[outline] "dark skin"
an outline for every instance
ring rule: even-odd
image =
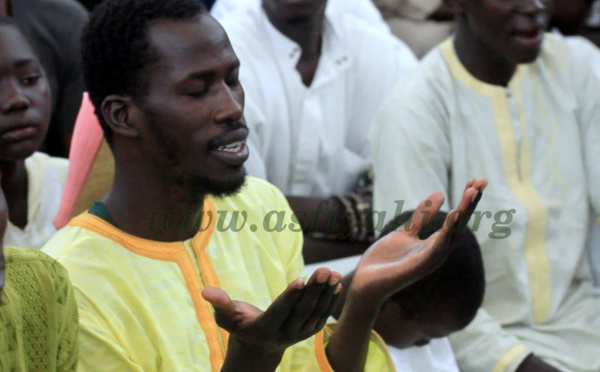
[[[447,3],[454,13],[457,20],[457,30],[454,38],[456,52],[461,62],[470,73],[480,80],[493,85],[507,86],[515,71],[518,64],[533,62],[539,54],[543,37],[543,32],[547,29],[550,9],[550,2],[546,0],[507,1],[501,0],[448,0]],[[544,362],[533,354],[526,358],[518,368],[517,372],[556,372],[557,370]]]
[[[188,22],[156,21],[149,26],[149,38],[160,60],[147,68],[146,76],[150,76],[146,93],[140,97],[113,95],[106,97],[101,108],[103,115],[113,132],[112,147],[116,165],[114,186],[104,200],[105,206],[122,230],[138,237],[160,241],[180,241],[190,239],[195,233],[176,223],[165,231],[151,231],[149,227],[151,211],[162,210],[182,213],[193,211],[196,216],[201,216],[205,196],[197,179],[202,176],[206,183],[212,183],[213,192],[244,183],[243,164],[248,155],[244,145],[236,154],[218,149],[223,146],[245,139],[249,131],[241,124],[244,99],[243,91],[237,79],[239,63],[222,28],[209,15],[200,15]],[[296,280],[264,312],[249,304],[232,300],[220,289],[206,288],[202,295],[214,305],[218,323],[230,332],[230,341],[222,371],[267,371],[275,369],[287,347],[313,334],[323,326],[340,292],[340,274],[321,268],[306,283]]]
[[[292,209],[298,217],[303,230],[307,236],[305,240],[303,253],[307,263],[320,262],[332,259],[345,257],[362,253],[368,248],[368,244],[347,241],[351,231],[348,221],[343,214],[345,209],[332,198],[317,198],[294,196],[287,195],[287,199]],[[324,28],[326,0],[307,0],[291,3],[285,0],[263,0],[263,7],[268,18],[275,28],[290,39],[298,43],[302,50],[302,54],[296,67],[301,76],[304,85],[310,86],[315,76],[321,54],[322,34]],[[334,240],[311,239],[311,234],[316,232],[337,235],[342,238]],[[319,215],[314,215],[317,210],[324,212]]]
[[[457,28],[454,41],[457,54],[461,62],[470,73],[481,81],[495,85],[506,86],[514,74],[518,64],[533,62],[539,54],[543,38],[543,34],[548,24],[549,0],[504,1],[500,0],[484,0],[480,1],[466,0],[449,0],[448,4],[455,14],[457,21]]]
[[[554,9],[553,16],[551,20],[551,28],[554,27],[558,28],[563,35],[574,35],[579,34],[584,24],[585,20],[589,17],[592,5],[595,0],[554,0]]]
[[[4,191],[10,212],[10,222],[23,229],[27,224],[27,211],[28,183],[25,165],[25,159],[33,154],[40,146],[47,130],[50,119],[50,90],[43,71],[37,58],[24,37],[17,29],[11,26],[0,26],[0,166],[3,176],[1,185]]]
[[[100,111],[113,132],[112,148],[116,165],[115,182],[110,192],[104,199],[105,206],[122,230],[135,236],[164,242],[190,239],[194,234],[173,223],[166,231],[152,232],[148,227],[151,210],[164,210],[182,213],[192,210],[201,215],[205,194],[198,190],[230,191],[244,182],[243,164],[248,155],[244,144],[234,151],[222,147],[247,138],[247,133],[242,118],[244,100],[243,91],[237,79],[238,61],[221,26],[208,15],[200,15],[185,21],[158,20],[149,24],[149,41],[158,56],[158,62],[146,67],[143,75],[148,77],[146,91],[141,96],[111,95],[105,98]],[[204,288],[202,296],[214,305],[217,323],[231,334],[223,371],[275,371],[285,349],[320,330],[331,313],[341,290],[339,274],[322,267],[316,271],[306,284],[297,279],[264,311],[246,303],[233,300],[221,288]],[[352,372],[363,370],[371,327],[381,304],[390,294],[427,274],[443,261],[452,247],[452,233],[445,231],[425,241],[405,232],[371,247],[358,265],[348,300],[335,333],[326,350],[330,362],[335,370]],[[476,196],[485,188],[486,180],[478,180],[467,186],[460,209],[470,215],[476,203]],[[443,203],[442,194],[434,193],[429,207],[434,213]]]
[[[62,133],[61,136],[62,141],[65,151],[66,154],[70,153],[69,152],[72,137],[72,133]],[[11,9],[10,4],[10,0],[0,0],[0,14],[7,15],[11,15],[10,11]]]
[[[4,245],[3,240],[6,229],[8,218],[8,210],[4,193],[0,186],[0,303],[2,303],[2,292],[4,287],[5,279],[5,268],[4,249]],[[2,179],[2,174],[0,170],[0,182]]]

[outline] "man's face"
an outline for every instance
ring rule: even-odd
[[[243,185],[245,177],[244,163],[248,156],[248,150],[245,144],[248,132],[243,120],[244,93],[238,78],[239,62],[222,27],[210,15],[200,15],[190,20],[182,21],[171,21],[163,20],[152,23],[149,29],[150,44],[158,53],[159,61],[150,65],[144,73],[148,82],[146,94],[134,100],[141,117],[140,135],[145,154],[158,164],[167,177],[177,184],[193,187],[196,191],[220,196],[235,192]]]
[[[328,0],[263,0],[263,7],[268,14],[282,20],[287,23],[291,23],[304,22],[317,19],[323,15]]]
[[[500,57],[517,64],[533,62],[537,57],[540,51],[544,33],[547,27],[549,15],[548,7],[551,0],[464,0],[465,12],[470,28],[487,47],[497,52]]]
[[[50,90],[40,63],[22,34],[12,26],[0,26],[0,161],[17,161],[27,158],[40,147],[46,133],[50,118]]]

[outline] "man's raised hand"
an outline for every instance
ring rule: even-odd
[[[211,287],[204,288],[202,296],[214,306],[217,324],[231,334],[226,360],[223,370],[246,370],[268,371],[276,368],[286,348],[313,335],[322,329],[332,312],[341,291],[341,274],[320,267],[311,277],[305,285],[302,278],[295,279],[274,302],[264,311],[244,302],[231,300],[224,290]]]
[[[426,225],[437,212],[444,202],[444,196],[436,191],[420,204],[409,221],[394,232],[389,234],[375,243],[366,251],[358,264],[352,284],[351,292],[358,295],[364,299],[369,299],[378,302],[383,302],[387,297],[429,274],[441,265],[454,247],[455,233],[465,227],[477,204],[487,183],[486,179],[479,179],[468,182],[461,200],[457,209],[449,212],[442,229],[425,240],[419,240],[418,234],[422,226]]]

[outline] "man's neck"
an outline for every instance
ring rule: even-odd
[[[199,195],[193,191],[179,185],[174,185],[159,174],[155,170],[136,167],[135,172],[127,166],[116,166],[113,186],[103,200],[106,209],[117,224],[118,228],[127,233],[145,239],[163,242],[185,241],[196,235],[202,219],[203,202],[206,195]]]
[[[494,51],[489,48],[477,37],[473,33],[468,26],[461,24],[457,29],[454,39],[455,50],[460,61],[467,70],[475,77],[480,80],[489,84],[503,86],[507,86],[517,68],[517,64],[507,60]]]
[[[266,15],[273,26],[284,35],[298,44],[302,50],[302,54],[297,66],[297,69],[301,75],[303,81],[306,86],[310,86],[316,72],[321,53],[322,37],[325,21],[325,17],[324,13],[317,17],[301,22],[289,23],[265,9]]]
[[[28,182],[24,159],[16,162],[0,162],[0,168],[2,177],[1,186],[4,192],[9,212],[9,220],[17,226],[24,228],[27,223],[27,214]]]

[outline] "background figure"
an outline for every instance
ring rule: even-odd
[[[371,0],[327,0],[326,12],[331,13],[343,13],[352,15],[369,24],[373,27],[384,32],[389,32],[389,28],[383,19],[381,14],[373,4]],[[228,14],[241,6],[247,6],[250,4],[260,4],[263,0],[216,0],[212,9],[211,13],[215,18],[219,20],[223,18]]]
[[[269,181],[283,191],[309,237],[316,231],[325,239],[305,239],[305,260],[312,262],[360,253],[366,249],[372,231],[368,217],[371,209],[371,195],[368,187],[357,187],[361,178],[370,169],[371,159],[367,135],[375,112],[396,81],[417,67],[417,60],[407,46],[387,32],[376,29],[345,11],[341,4],[322,0],[294,2],[265,0],[261,3],[253,1],[237,8],[221,19],[241,63],[240,78],[246,93],[245,119],[250,131],[249,142],[250,156],[246,166],[249,174]]]
[[[422,58],[425,54],[435,46],[450,36],[454,29],[453,18],[452,12],[444,5],[442,0],[372,0],[373,2],[381,12],[385,20],[388,24],[392,33],[405,42],[411,48],[418,58]]]
[[[49,88],[37,59],[12,19],[0,14],[0,289],[0,371],[75,371],[77,365],[78,343],[78,329],[77,308],[72,288],[65,269],[53,259],[38,251],[28,248],[5,247],[4,242],[26,245],[32,240],[39,243],[38,234],[49,232],[43,230],[52,227],[51,221],[44,221],[48,202],[59,197],[60,193],[54,194],[55,169],[62,167],[66,174],[66,161],[55,162],[47,156],[33,153],[42,141],[49,121],[50,105]],[[24,231],[12,223],[28,223]],[[10,198],[7,203],[4,190],[10,191],[5,194]],[[4,238],[8,229],[8,239]]]
[[[7,199],[10,215],[5,241],[9,245],[39,248],[56,232],[53,221],[58,211],[63,188],[66,178],[68,163],[66,159],[54,158],[36,151],[40,146],[46,133],[50,119],[50,89],[44,72],[39,61],[23,35],[17,28],[13,19],[0,14],[0,65],[2,69],[0,76],[1,87],[0,92],[0,169],[3,175],[1,184]]]
[[[51,111],[51,124],[41,150],[53,156],[67,157],[72,131],[84,90],[79,61],[79,47],[82,28],[87,19],[87,12],[76,0],[0,0],[0,10],[14,19],[19,26],[33,48],[45,71],[52,92]]]
[[[396,88],[376,119],[371,136],[374,153],[375,183],[374,197],[376,210],[394,212],[398,198],[404,201],[404,208],[412,208],[428,191],[443,190],[448,197],[447,210],[462,192],[461,183],[475,174],[483,174],[489,179],[489,185],[472,228],[482,248],[486,275],[486,294],[482,308],[473,322],[464,330],[450,337],[461,370],[468,372],[493,371],[531,371],[594,372],[600,370],[600,354],[592,351],[600,350],[600,301],[593,283],[586,246],[590,218],[600,216],[600,82],[591,69],[587,57],[575,49],[560,35],[545,33],[549,20],[549,1],[448,0],[457,20],[457,29],[452,39],[441,44],[424,59],[418,70]]]

